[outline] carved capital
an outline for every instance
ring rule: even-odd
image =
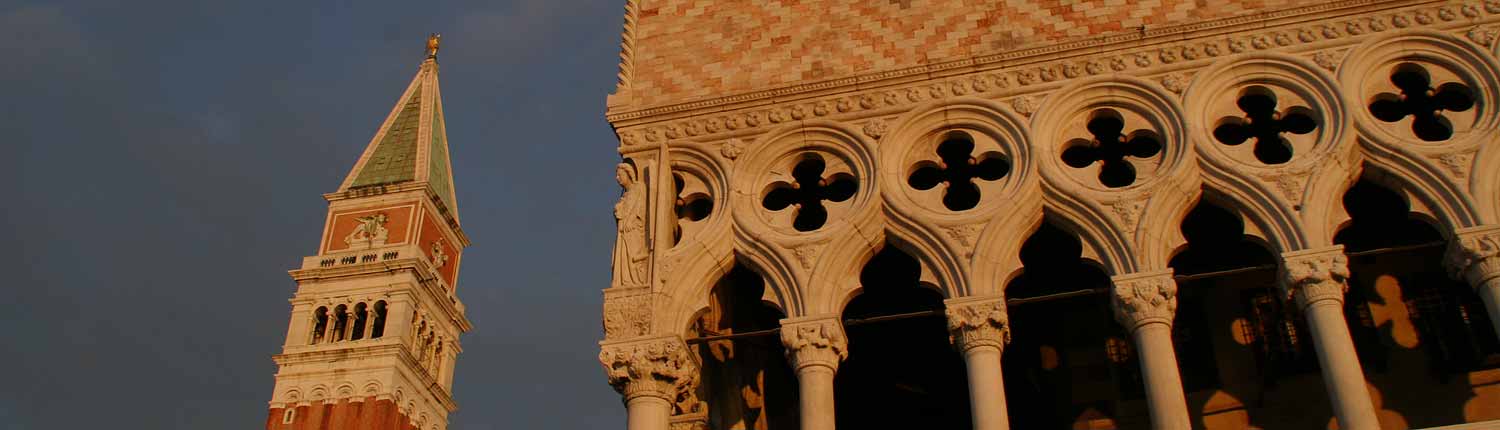
[[[690,394],[698,379],[697,365],[687,345],[679,337],[672,336],[615,343],[602,343],[599,357],[611,385],[628,400],[642,396],[665,398],[676,406],[685,389]]]
[[[1350,275],[1347,258],[1343,252],[1343,246],[1296,251],[1283,253],[1280,271],[1282,288],[1290,298],[1295,299],[1300,309],[1324,300],[1332,300],[1342,303],[1344,295],[1347,290],[1347,280]]]
[[[1484,226],[1462,229],[1456,232],[1449,246],[1445,260],[1445,264],[1454,278],[1466,280],[1473,288],[1479,288],[1486,282],[1500,276],[1500,226]]]
[[[1150,323],[1163,323],[1171,326],[1177,306],[1177,288],[1171,270],[1157,272],[1137,273],[1112,277],[1113,287],[1111,297],[1111,305],[1117,321],[1131,331]]]
[[[987,297],[978,299],[964,298],[946,301],[947,326],[950,334],[950,340],[961,352],[980,347],[993,347],[1002,351],[1011,339],[1006,306],[1003,297]]]
[[[836,370],[840,361],[847,357],[847,339],[842,329],[841,323],[837,317],[817,317],[813,318],[786,319],[782,321],[781,337],[788,359],[794,368],[800,371],[804,368],[815,366],[821,366]]]

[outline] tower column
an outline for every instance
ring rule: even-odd
[[[331,304],[327,306],[328,311],[322,339],[324,343],[332,343],[336,341],[333,337],[337,323],[337,309]]]
[[[1172,339],[1172,325],[1177,305],[1175,281],[1170,270],[1123,275],[1112,277],[1113,288],[1111,302],[1116,319],[1132,334],[1140,362],[1153,430],[1190,430],[1191,425]]]
[[[948,327],[951,341],[964,357],[967,370],[973,428],[977,430],[1009,430],[1008,415],[1002,373],[1002,355],[1004,348],[1010,340],[1007,311],[1003,297],[959,298],[945,301]]]
[[[365,322],[362,333],[362,339],[373,339],[373,329],[376,315],[373,302],[371,302],[366,304],[365,317]]]
[[[349,340],[353,340],[353,326],[356,322],[356,314],[353,310],[353,305],[346,308],[344,328],[341,334],[341,340],[347,341]]]
[[[831,430],[835,429],[834,378],[839,364],[847,355],[847,339],[838,316],[817,316],[781,320],[781,339],[786,349],[787,357],[798,378],[800,399],[800,421],[802,430]]]
[[[696,389],[698,367],[689,349],[679,336],[663,337],[601,343],[600,359],[611,385],[624,396],[627,409],[627,430],[669,430],[670,418],[674,411],[680,408],[676,401],[681,397],[693,398],[692,391]]]
[[[1500,224],[1459,229],[1450,243],[1446,260],[1451,275],[1455,278],[1467,281],[1484,303],[1497,335],[1500,336]]]
[[[1380,428],[1343,312],[1344,295],[1347,290],[1347,279],[1350,274],[1342,245],[1325,248],[1295,251],[1282,254],[1281,282],[1284,289],[1295,301],[1305,316],[1313,339],[1326,389],[1341,428],[1355,430],[1376,429]]]

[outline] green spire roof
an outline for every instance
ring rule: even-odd
[[[457,211],[451,176],[451,168],[437,75],[438,70],[435,58],[429,57],[421,66],[418,72],[339,189],[340,192],[358,189],[402,184],[407,183],[424,184],[457,220]]]

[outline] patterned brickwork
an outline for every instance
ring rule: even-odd
[[[706,0],[640,0],[635,32],[630,90],[637,107],[679,102],[961,58],[1046,43],[1137,30],[1144,26],[1178,24],[1317,3],[1292,0],[1103,0],[1075,1],[1049,0],[780,0],[727,2]]]

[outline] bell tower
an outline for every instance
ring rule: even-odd
[[[458,270],[468,240],[460,226],[452,179],[438,77],[437,51],[440,37],[434,33],[427,41],[427,57],[348,175],[335,192],[323,195],[329,206],[319,248],[289,275],[298,283],[283,351],[273,357],[278,366],[266,426],[267,430],[439,430],[447,428],[447,415],[457,408],[450,394],[460,335],[471,328],[455,292]]]

